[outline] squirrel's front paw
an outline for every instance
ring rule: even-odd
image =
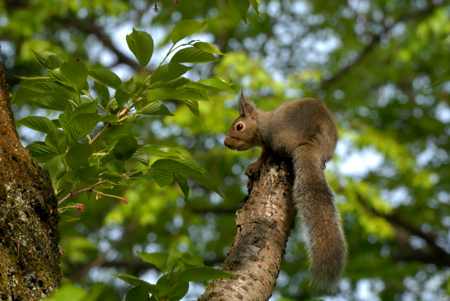
[[[249,164],[246,169],[245,174],[246,175],[250,178],[255,177],[259,174],[260,166],[261,168],[261,163],[258,161],[255,162],[250,164]]]

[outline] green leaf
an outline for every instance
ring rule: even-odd
[[[70,103],[66,96],[62,92],[58,91],[48,91],[50,92],[40,94],[37,96],[31,99],[33,106],[40,108],[64,111],[66,107],[70,107]]]
[[[201,30],[206,23],[206,20],[202,22],[194,20],[185,20],[176,24],[171,34],[171,36],[173,44],[175,44],[182,39]]]
[[[63,214],[60,214],[59,217],[59,225],[66,223],[74,222],[79,220],[80,218],[81,217],[76,217],[72,215],[72,213],[67,213]]]
[[[59,120],[62,127],[68,134],[71,142],[76,142],[83,138],[93,130],[100,120],[100,117],[97,112],[93,113],[83,113],[84,111],[88,111],[89,107],[93,106],[91,102],[86,108],[81,106],[71,114],[70,111],[66,111],[59,116]]]
[[[193,46],[205,52],[210,53],[222,55],[226,55],[223,53],[213,45],[209,43],[203,42],[197,42],[193,44]]]
[[[171,171],[172,172],[178,173],[185,178],[190,178],[195,180],[204,186],[210,189],[219,194],[221,193],[218,191],[217,184],[213,180],[211,174],[199,164],[195,161],[187,158],[180,155],[180,156],[167,159],[161,159],[154,162],[150,171],[154,170],[163,170],[167,172]],[[155,176],[153,173],[152,171],[152,175]]]
[[[131,79],[121,84],[120,84],[116,91],[115,96],[118,105],[121,107],[130,99],[136,88],[133,77]]]
[[[63,77],[61,73],[60,68],[57,68],[53,70],[48,70],[49,74],[56,80],[61,83],[65,85],[70,86],[69,82]]]
[[[89,143],[86,143],[82,144],[76,144],[72,147],[71,147],[67,153],[66,157],[66,161],[70,168],[74,170],[78,169],[82,166],[88,164],[88,160],[94,151],[94,148]]]
[[[198,117],[199,116],[199,112],[198,103],[197,101],[186,100],[182,101],[186,104],[189,109],[194,115]]]
[[[189,187],[185,178],[184,178],[180,175],[179,174],[175,174],[175,178],[177,182],[185,197],[185,200],[187,200],[189,195]]]
[[[41,83],[36,83],[32,85],[27,86],[27,90],[28,89],[41,93],[46,94],[55,92],[59,93],[60,97],[63,99],[78,101],[79,97],[76,93],[77,92],[70,87],[61,85],[57,83],[51,82],[39,82]]]
[[[174,116],[168,109],[166,106],[159,103],[153,103],[148,105],[139,111],[140,114],[147,115],[159,115]]]
[[[248,0],[228,0],[230,4],[238,10],[244,22],[247,23],[246,17],[250,6],[250,1]]]
[[[207,52],[205,52],[195,47],[187,47],[189,48],[184,48],[175,53],[176,54],[172,57],[171,62],[176,63],[204,63],[218,61],[219,59],[212,54]]]
[[[46,145],[44,142],[34,142],[26,147],[31,155],[35,158],[38,163],[44,163],[48,161],[58,155],[57,153],[48,147]]]
[[[88,75],[96,80],[100,83],[102,84],[110,87],[116,89],[122,82],[118,76],[113,72],[108,69],[103,68],[99,68],[97,69],[93,69],[88,71]]]
[[[153,167],[149,170],[149,172],[152,177],[161,188],[165,187],[173,182],[173,175],[172,171],[170,171],[164,168],[164,166],[159,167],[155,167],[151,166]]]
[[[149,160],[147,154],[142,148],[143,147],[138,147],[138,148],[131,158],[134,159],[143,164],[146,166],[150,165],[149,164]]]
[[[191,67],[185,66],[181,64],[180,64],[172,62],[169,63],[161,66],[157,68],[151,76],[150,81],[151,84],[164,80],[165,81],[169,81],[177,78],[184,74],[191,69],[193,68]]]
[[[204,266],[203,260],[202,256],[198,255],[192,255],[188,253],[183,253],[181,257],[180,258],[181,261],[187,265],[191,266]]]
[[[169,147],[160,145],[144,145],[142,148],[146,153],[157,156],[162,157],[177,157],[181,155],[179,151]]]
[[[53,158],[46,163],[44,164],[44,168],[48,170],[49,172],[53,187],[57,187],[58,185],[59,179],[64,175],[65,171],[65,167],[64,162],[62,157],[58,156]]]
[[[156,285],[160,292],[159,295],[165,297],[165,300],[172,301],[178,301],[182,299],[187,293],[189,289],[189,282],[179,282],[178,279],[180,272],[176,271],[162,276],[158,281]]]
[[[32,77],[18,76],[14,76],[17,78],[21,79],[21,86],[29,86],[34,85],[38,83],[50,83],[54,81],[54,79],[50,76],[38,76]]]
[[[125,301],[145,301],[149,300],[149,294],[145,289],[140,286],[139,286],[129,289],[126,295]]]
[[[125,170],[124,163],[124,161],[119,160],[115,159],[106,164],[106,168],[110,171],[114,173],[122,174]]]
[[[88,77],[88,70],[86,66],[83,62],[74,60],[69,60],[71,61],[65,63],[60,66],[60,70],[62,77],[67,81],[69,85],[77,91],[80,96],[81,90],[84,89],[88,90],[87,75]]]
[[[201,101],[207,101],[208,99],[205,92],[194,89],[178,88],[180,89],[164,88],[156,88],[154,89],[150,89],[146,99],[150,102],[153,102],[164,99],[190,100]]]
[[[17,121],[17,123],[32,129],[40,132],[47,133],[52,129],[56,127],[52,121],[45,117],[35,116],[31,116]]]
[[[90,101],[89,99],[89,101],[82,104],[77,107],[71,114],[72,118],[73,117],[77,115],[80,115],[84,113],[93,113],[97,112],[97,109],[98,101]]]
[[[260,15],[259,11],[259,7],[261,2],[261,0],[249,0],[253,8],[257,13],[259,15]]]
[[[136,139],[130,134],[125,137],[121,138],[114,147],[113,150],[113,154],[115,158],[122,161],[126,161],[127,159],[131,158],[134,153],[136,152],[138,144],[137,143]]]
[[[62,131],[55,128],[52,128],[48,133],[45,139],[45,143],[48,148],[56,152],[61,155],[65,154],[68,145],[68,141],[66,133]]]
[[[231,85],[227,83],[222,79],[218,77],[212,77],[208,79],[202,79],[196,82],[190,82],[185,85],[185,87],[214,92],[231,92],[235,91],[234,89],[229,86]]]
[[[114,276],[134,286],[138,287],[138,286],[142,287],[145,291],[149,293],[158,295],[159,292],[155,285],[153,285],[136,277],[130,275],[124,274],[111,274]]]
[[[106,171],[108,172],[102,172],[101,176],[99,177],[104,180],[108,180],[114,182],[119,182],[123,179],[119,173],[111,171]]]
[[[169,257],[169,253],[156,253],[158,252],[152,253],[148,253],[136,251],[139,257],[145,261],[156,266],[159,269],[163,271],[166,267],[167,261]]]
[[[209,267],[195,267],[186,270],[182,272],[181,273],[179,277],[179,281],[205,281],[213,279],[234,278],[235,278],[235,276],[217,269],[216,269]]]
[[[94,81],[94,87],[96,91],[99,96],[103,101],[103,103],[107,103],[108,102],[110,98],[110,94],[108,88],[104,85],[96,81]]]
[[[136,58],[139,64],[143,67],[147,66],[152,56],[154,47],[154,43],[151,35],[143,31],[138,31],[133,28],[133,32],[125,37],[129,48]]]
[[[47,51],[39,52],[35,52],[33,51],[40,65],[46,69],[48,69],[52,70],[60,67],[64,62],[64,60],[54,53]]]
[[[108,129],[103,133],[101,139],[107,141],[118,140],[129,134],[132,130],[133,124],[121,124],[123,125],[118,125],[111,127]]]
[[[35,97],[39,95],[39,92],[34,91],[24,87],[22,84],[13,95],[13,97],[11,101],[11,104],[21,104],[26,103],[30,101]]]
[[[176,79],[168,81],[159,81],[155,83],[150,85],[151,90],[152,89],[161,88],[167,88],[176,89],[181,87],[185,85],[190,82],[192,82],[188,79],[183,77],[181,77],[176,78]]]

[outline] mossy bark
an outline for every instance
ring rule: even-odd
[[[270,155],[261,167],[259,177],[248,182],[249,196],[242,200],[243,207],[237,211],[236,218],[237,228],[232,247],[223,265],[222,270],[239,277],[234,279],[224,279],[214,280],[199,299],[203,301],[209,300],[240,301],[245,300],[254,301],[261,301],[269,299],[276,284],[276,280],[278,276],[282,259],[285,252],[286,244],[293,226],[296,212],[291,199],[291,192],[293,184],[293,175],[290,162],[284,161],[275,161]]]
[[[59,265],[60,257],[58,245],[59,239],[58,225],[57,200],[54,194],[49,174],[39,166],[22,145],[15,128],[13,115],[10,105],[10,96],[4,78],[3,65],[0,62],[0,300],[16,301],[21,300],[27,301],[40,299],[50,295],[59,285],[62,275]]]

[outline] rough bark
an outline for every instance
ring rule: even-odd
[[[14,125],[14,119],[10,104],[10,97],[4,78],[3,65],[0,62],[0,300],[16,301],[23,300],[38,300],[50,295],[58,286],[62,276],[59,265],[60,257],[58,245],[59,239],[58,225],[57,200],[54,194],[48,172],[40,168],[35,161],[27,152],[20,142],[19,138]]]
[[[272,294],[279,272],[282,259],[290,232],[294,224],[295,212],[291,199],[291,193],[293,178],[290,162],[282,161],[277,162],[271,157],[261,168],[259,178],[250,180],[248,184],[249,196],[242,200],[243,207],[237,211],[236,218],[237,228],[232,247],[223,265],[222,270],[239,277],[234,279],[221,279],[213,281],[199,300],[254,301],[268,300]]]

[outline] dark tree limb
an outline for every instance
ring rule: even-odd
[[[290,169],[290,162],[274,162],[272,158],[262,166],[260,177],[249,181],[249,196],[242,200],[243,207],[237,211],[236,218],[237,228],[232,247],[223,265],[222,270],[239,277],[234,279],[221,279],[213,281],[199,300],[225,300],[229,301],[254,300],[269,300],[276,283],[290,231],[294,224],[295,212],[291,199],[291,192],[293,180],[293,175]]]
[[[48,296],[58,288],[62,275],[59,265],[60,256],[58,245],[59,240],[57,202],[52,186],[49,173],[38,166],[36,162],[28,153],[22,145],[20,141],[14,125],[14,119],[10,104],[10,97],[4,78],[3,65],[0,62],[0,300],[39,300]]]
[[[369,203],[359,194],[357,196],[358,201],[362,204],[365,209],[372,214],[385,219],[395,228],[396,232],[397,243],[398,249],[392,258],[396,261],[415,261],[434,264],[440,267],[450,267],[450,254],[437,244],[438,235],[425,232],[403,216],[400,213],[396,212],[389,214],[384,214],[377,211],[367,204]],[[409,242],[409,238],[412,234],[424,240],[429,247],[425,249],[419,249],[413,248]]]
[[[447,5],[449,2],[449,0],[444,0],[438,4],[434,2],[430,4],[425,8],[412,11],[406,13],[397,18],[391,25],[385,26],[381,32],[371,37],[371,42],[362,49],[360,51],[353,61],[348,64],[336,72],[330,77],[323,80],[321,83],[320,89],[326,89],[334,82],[342,77],[347,73],[365,57],[379,44],[383,36],[387,34],[396,26],[401,23],[413,18],[429,15],[434,12],[438,8]]]

